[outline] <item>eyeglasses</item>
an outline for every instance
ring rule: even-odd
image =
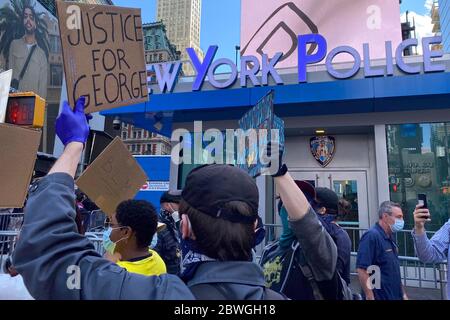
[[[111,222],[105,222],[105,228],[117,228],[124,227],[119,224],[115,224]]]

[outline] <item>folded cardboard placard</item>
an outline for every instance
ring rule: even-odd
[[[81,190],[104,212],[110,217],[114,213],[119,203],[125,200],[132,199],[147,180],[147,176],[128,150],[119,137],[116,137],[82,174],[77,180],[76,183]]]
[[[69,103],[73,107],[77,98],[83,94],[86,98],[86,109],[87,113],[148,101],[147,73],[145,65],[141,10],[113,6],[57,1],[57,5],[66,83]]]
[[[39,130],[20,127],[7,124],[0,124],[0,208],[20,208],[24,206],[24,202],[28,191],[36,160],[36,155],[39,147],[41,135],[41,131]]]
[[[8,101],[9,93],[10,86],[12,77],[12,69],[9,70],[1,73],[0,74],[0,123],[4,123],[5,121],[6,110]]]

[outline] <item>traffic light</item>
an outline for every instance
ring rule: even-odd
[[[9,97],[6,112],[6,117],[5,122],[10,124],[29,127],[42,128],[44,123],[45,105],[45,100],[40,97],[32,92],[22,92],[20,93],[15,93],[9,94]]]

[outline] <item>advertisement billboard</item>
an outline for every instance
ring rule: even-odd
[[[241,5],[241,55],[254,55],[260,58],[264,53],[273,58],[277,52],[283,52],[283,56],[277,66],[279,68],[285,68],[297,66],[298,62],[297,47],[297,36],[302,34],[319,33],[326,38],[329,49],[344,45],[350,46],[358,50],[362,56],[363,50],[363,43],[370,43],[370,59],[385,58],[385,41],[391,41],[394,48],[401,42],[400,6],[398,1],[374,0],[329,0],[320,2],[313,0],[242,0]],[[334,62],[351,61],[351,57],[347,55],[338,55]],[[314,53],[317,47],[309,45],[308,54]]]

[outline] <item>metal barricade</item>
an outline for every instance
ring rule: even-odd
[[[432,289],[439,290],[441,299],[446,300],[447,270],[448,266],[446,262],[431,264],[427,264],[423,263],[415,256],[413,239],[411,234],[411,230],[402,230],[396,234],[396,240],[399,245],[399,257],[403,285],[407,286],[426,289]],[[348,232],[352,242],[351,253],[352,261],[351,268],[351,274],[357,276],[356,267],[356,258],[358,249],[359,241],[361,237],[367,229],[355,227],[342,227]],[[278,224],[265,224],[266,234],[266,239],[256,249],[256,258],[258,262],[264,246],[270,242],[278,239],[282,231],[282,225]],[[432,231],[427,231],[427,236],[430,238],[436,233]]]

